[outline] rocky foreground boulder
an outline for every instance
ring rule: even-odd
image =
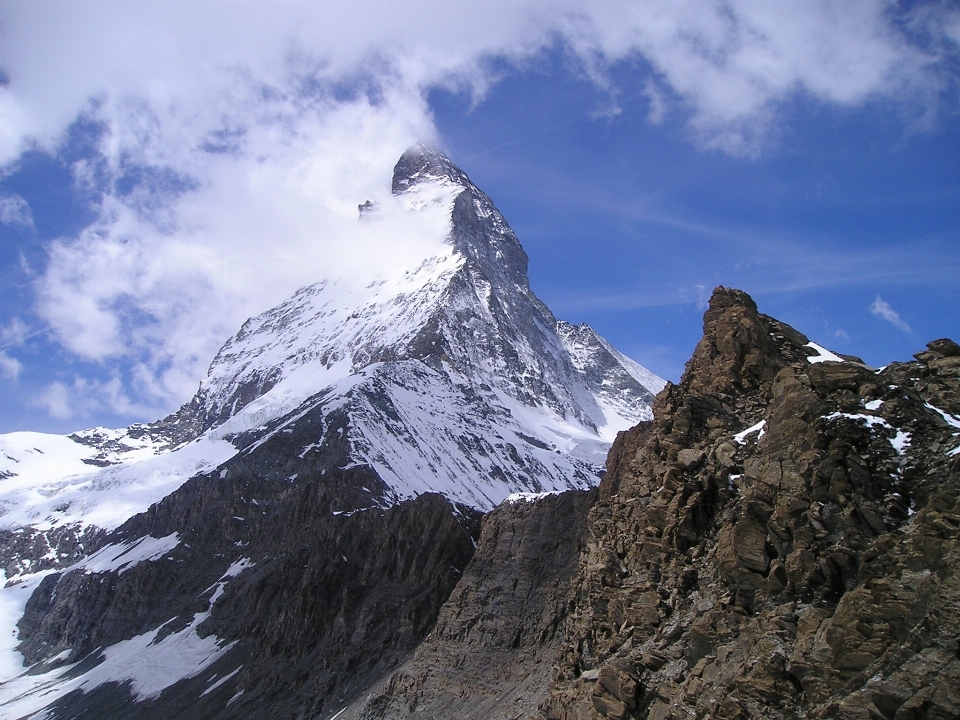
[[[912,361],[874,370],[856,358],[831,354],[782,322],[761,314],[744,292],[718,287],[704,318],[704,334],[679,385],[670,385],[656,398],[654,419],[618,436],[597,495],[558,496],[501,508],[485,517],[479,548],[432,631],[411,660],[343,713],[340,718],[459,718],[580,720],[595,719],[778,718],[911,719],[960,717],[960,346],[947,339],[934,341]]]

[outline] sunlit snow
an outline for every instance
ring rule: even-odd
[[[65,572],[81,569],[89,573],[99,573],[111,571],[115,571],[122,574],[138,563],[155,560],[165,555],[176,547],[179,543],[179,535],[175,533],[161,538],[154,538],[150,535],[128,543],[113,544],[102,547],[96,552],[72,566],[63,570]]]
[[[960,428],[960,417],[954,415],[946,412],[928,403],[924,403],[926,407],[940,415],[947,424],[956,428]]]
[[[765,435],[765,420],[762,420],[754,425],[734,435],[734,439],[737,443],[742,445],[746,443],[749,436],[757,432],[757,441]]]
[[[512,493],[503,501],[511,505],[520,502],[532,502],[557,493],[549,492],[542,492],[540,493]]]
[[[46,448],[51,454],[64,450],[65,459],[61,463],[47,462],[21,447],[17,456],[24,471],[0,481],[0,528],[31,526],[43,530],[61,524],[74,523],[112,529],[169,494],[191,477],[215,468],[236,454],[236,449],[229,442],[207,437],[158,455],[152,450],[143,457],[138,454],[125,462],[104,468],[82,464],[83,451],[74,450],[75,442],[59,436],[30,433],[39,448]],[[0,436],[9,449],[11,435]],[[57,475],[53,467],[63,471],[64,475]],[[25,433],[12,433],[19,437]]]
[[[197,675],[232,648],[235,643],[223,643],[214,635],[199,637],[196,627],[209,616],[209,611],[194,616],[192,622],[184,629],[157,640],[161,627],[111,646],[102,651],[102,661],[90,670],[76,677],[69,677],[74,664],[63,666],[46,673],[32,675],[21,669],[21,674],[0,684],[0,708],[7,717],[22,717],[40,710],[74,690],[88,691],[108,682],[129,682],[132,692],[138,701],[154,697],[178,681]]]
[[[846,362],[844,359],[819,345],[810,341],[805,347],[811,348],[817,352],[817,355],[807,357],[807,361],[810,363],[817,363],[829,361],[834,362]]]
[[[0,638],[0,707],[5,717],[19,717],[36,712],[74,690],[89,691],[107,682],[128,682],[137,701],[154,697],[176,682],[199,674],[232,648],[236,642],[226,643],[213,635],[199,636],[197,627],[209,617],[227,582],[254,564],[248,557],[232,563],[214,586],[206,611],[195,614],[187,627],[157,640],[159,634],[166,623],[150,631],[94,652],[103,658],[98,664],[83,674],[71,678],[75,663],[40,674],[30,674],[23,665],[23,657],[16,650],[16,623],[22,615],[26,600],[48,571],[29,578],[20,584],[0,589],[0,626],[8,628]],[[65,571],[82,570],[89,572],[117,570],[121,573],[133,563],[156,559],[176,546],[176,534],[160,539],[147,537],[122,546],[109,546]],[[125,548],[124,553],[116,554],[117,548]],[[236,671],[222,680],[228,680]]]

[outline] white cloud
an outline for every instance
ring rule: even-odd
[[[956,45],[960,47],[960,11],[954,11],[943,25],[946,37]]]
[[[38,333],[33,330],[18,317],[13,317],[5,327],[0,327],[0,349],[4,349],[13,345],[18,345],[23,343],[26,339]]]
[[[711,290],[704,284],[696,284],[695,287],[697,291],[697,297],[696,306],[698,310],[706,310],[709,305],[709,301]]]
[[[38,394],[35,403],[38,407],[45,409],[50,416],[57,419],[68,419],[74,416],[74,411],[69,401],[69,392],[67,386],[58,381],[50,384],[44,388],[42,392]]]
[[[34,331],[17,317],[13,317],[5,327],[0,327],[0,375],[13,382],[17,381],[23,369],[23,363],[6,352],[9,347],[22,345],[25,340],[38,334],[38,331]]]
[[[23,198],[15,194],[0,197],[0,224],[11,225],[21,225],[29,227],[33,227],[33,220],[31,211],[29,206]]]
[[[77,376],[72,383],[56,381],[46,385],[34,400],[34,405],[43,409],[53,418],[62,420],[78,417],[83,418],[99,412],[106,411],[119,416],[157,418],[162,409],[163,405],[152,405],[134,401],[121,379],[116,375],[105,381],[93,380]],[[167,396],[161,400],[168,401]]]
[[[22,370],[22,364],[15,358],[9,355],[4,351],[0,349],[0,375],[12,381],[16,382]]]
[[[396,207],[390,195],[391,167],[406,146],[433,132],[418,107],[412,113],[395,106],[402,98],[373,105],[366,100],[321,107],[280,125],[270,121],[247,128],[241,153],[199,153],[189,161],[192,175],[203,179],[197,189],[167,200],[163,223],[146,221],[126,198],[107,197],[101,211],[102,220],[75,238],[52,245],[49,266],[40,285],[40,310],[65,346],[84,359],[99,361],[117,358],[139,359],[141,385],[153,394],[182,399],[192,393],[218,347],[248,317],[283,300],[296,289],[326,277],[370,276],[418,262],[447,232],[431,215],[408,216]],[[359,224],[357,204],[368,199],[377,200],[383,209],[383,223]],[[154,373],[156,382],[144,380],[144,372]]]
[[[4,119],[0,133],[0,163],[14,158],[33,137],[48,146],[93,97],[104,103],[106,114],[122,115],[114,103],[134,96],[156,112],[162,124],[173,114],[182,123],[211,127],[231,112],[232,88],[249,82],[275,88],[307,78],[313,81],[372,80],[373,87],[385,82],[415,95],[430,85],[469,86],[479,95],[496,79],[487,69],[489,58],[499,57],[520,63],[559,40],[577,54],[586,74],[603,83],[606,68],[622,59],[642,57],[652,65],[661,84],[692,110],[692,127],[703,142],[736,151],[761,136],[777,103],[801,93],[830,102],[854,105],[876,95],[902,94],[904,88],[927,88],[936,81],[936,57],[906,34],[887,0],[823,0],[801,3],[771,3],[764,0],[597,0],[586,5],[579,0],[490,0],[452,3],[447,0],[372,1],[353,3],[287,1],[266,7],[254,0],[227,3],[99,1],[95,6],[69,0],[50,1],[8,0],[0,13],[0,64],[11,80],[0,93]],[[957,15],[938,3],[917,8],[926,32],[950,38],[956,34]],[[126,125],[128,134],[150,135],[154,129],[150,124]]]
[[[700,143],[735,154],[754,154],[762,147],[776,120],[778,105],[799,95],[842,105],[858,105],[874,97],[897,94],[928,96],[939,87],[933,56],[897,29],[891,4],[880,0],[825,0],[803,3],[772,3],[761,0],[683,0],[679,2],[596,2],[577,16],[560,16],[568,25],[563,34],[582,57],[598,57],[608,63],[639,55],[651,64],[661,85],[690,110],[689,128]],[[927,10],[929,27],[940,28],[950,22],[950,16],[942,7]],[[651,106],[651,118],[656,121],[663,115],[656,99]]]
[[[879,294],[869,308],[871,313],[889,322],[904,332],[911,332],[911,328],[891,306],[888,302],[884,301]]]
[[[415,140],[438,141],[424,92],[436,86],[467,90],[479,99],[498,79],[489,62],[496,57],[520,65],[559,43],[599,85],[609,87],[608,70],[619,61],[643,59],[651,71],[637,77],[637,87],[651,99],[649,120],[683,117],[694,141],[735,154],[752,154],[764,146],[782,104],[799,95],[851,106],[876,97],[923,97],[938,87],[937,60],[898,28],[887,0],[833,0],[788,4],[751,0],[596,0],[487,0],[481,3],[420,0],[343,3],[310,1],[203,3],[185,0],[137,3],[9,0],[0,6],[0,67],[9,81],[0,87],[0,164],[13,162],[28,147],[57,151],[67,127],[81,115],[103,127],[98,160],[85,159],[72,164],[77,184],[94,188],[108,178],[97,221],[75,237],[62,238],[51,247],[38,292],[39,312],[65,348],[85,360],[122,363],[134,378],[132,387],[49,385],[43,403],[58,418],[77,411],[94,391],[107,393],[109,407],[134,412],[172,406],[190,396],[218,345],[250,315],[280,301],[298,287],[332,275],[349,275],[406,262],[426,251],[402,214],[364,234],[355,223],[357,203],[373,198],[389,209],[389,171],[402,150]],[[956,18],[934,8],[925,10],[925,25],[950,33]],[[11,217],[23,218],[29,209],[10,201]],[[123,189],[136,173],[155,180]]]

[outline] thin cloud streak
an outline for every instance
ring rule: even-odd
[[[589,295],[579,293],[553,294],[546,299],[553,310],[573,316],[588,311],[611,311],[689,305],[700,307],[703,287],[721,284],[745,289],[755,296],[771,296],[835,288],[865,287],[886,284],[903,286],[953,282],[960,273],[960,258],[946,258],[930,248],[919,243],[906,247],[847,254],[818,252],[811,248],[794,247],[778,252],[776,261],[755,265],[752,271],[727,267],[680,266],[673,269],[678,278],[695,276],[716,278],[712,285],[701,280],[669,284],[657,282],[621,292]],[[909,332],[909,326],[900,319],[898,323],[890,318],[899,317],[883,300],[879,306],[876,301],[870,308],[873,313]],[[720,250],[713,255],[724,255],[726,251]]]
[[[892,307],[888,302],[884,301],[879,293],[869,308],[872,314],[890,323],[899,329],[907,333],[911,333],[911,328]]]

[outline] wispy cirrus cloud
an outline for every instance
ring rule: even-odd
[[[870,312],[874,315],[890,323],[899,329],[907,333],[912,332],[909,324],[902,319],[899,313],[894,310],[891,305],[878,294],[870,307]]]

